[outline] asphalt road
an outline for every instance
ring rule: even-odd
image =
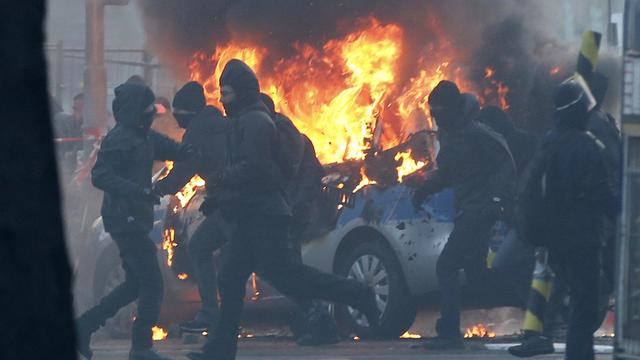
[[[437,352],[411,348],[419,342],[412,340],[403,340],[384,342],[343,342],[335,345],[311,348],[298,346],[290,340],[284,339],[245,339],[240,342],[238,360],[291,360],[295,359],[316,360],[342,360],[389,359],[439,359],[446,360],[461,359],[485,360],[494,359],[499,360],[516,359],[503,350],[487,350],[482,342],[475,341],[466,343],[467,349],[459,351]],[[129,341],[108,341],[94,342],[93,347],[95,353],[94,360],[115,360],[127,359],[129,345]],[[156,347],[162,355],[175,359],[185,359],[188,352],[199,349],[202,344],[185,344],[181,339],[172,339],[155,343]],[[538,357],[535,359],[563,359],[563,353]],[[611,359],[611,354],[599,354],[597,360]],[[601,349],[608,350],[609,346]]]

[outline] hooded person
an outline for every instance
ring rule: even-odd
[[[210,330],[218,315],[218,306],[217,273],[212,254],[228,241],[229,235],[228,225],[221,216],[213,198],[215,194],[214,181],[208,176],[222,170],[226,162],[228,151],[229,122],[224,118],[220,110],[212,106],[207,106],[203,87],[198,82],[189,82],[176,93],[173,102],[174,116],[180,126],[186,130],[181,143],[190,145],[198,150],[198,157],[184,161],[176,161],[170,173],[156,184],[155,191],[162,195],[175,194],[182,188],[197,174],[205,180],[207,195],[201,209],[205,217],[191,237],[188,247],[188,251],[194,270],[202,303],[202,307],[193,320],[181,324],[181,331],[199,333]]]
[[[152,165],[154,160],[180,160],[191,154],[190,150],[149,129],[155,115],[154,94],[148,87],[134,84],[123,84],[116,88],[112,108],[117,125],[104,137],[92,173],[92,184],[105,193],[101,211],[104,227],[118,247],[125,273],[125,281],[102,299],[100,303],[80,316],[77,321],[78,341],[78,350],[87,359],[91,358],[90,339],[92,334],[121,308],[136,300],[138,304],[137,315],[132,328],[132,345],[129,360],[158,360],[165,359],[152,350],[152,327],[157,324],[163,293],[162,277],[157,258],[157,248],[148,235],[152,229],[154,220],[153,206],[160,203],[160,197],[151,188]]]
[[[277,129],[266,106],[259,99],[259,84],[255,73],[244,63],[238,60],[231,60],[225,67],[220,79],[221,100],[232,123],[229,163],[224,170],[215,175],[215,185],[219,194],[216,198],[235,230],[228,244],[223,249],[219,280],[221,304],[220,313],[212,335],[208,337],[202,353],[191,353],[187,356],[192,359],[235,359],[238,337],[238,328],[242,312],[246,283],[250,274],[255,272],[287,297],[301,299],[315,298],[346,304],[358,309],[366,315],[373,329],[377,329],[379,314],[374,294],[366,285],[319,271],[296,261],[291,255],[288,232],[291,212],[284,195],[283,174],[277,162],[275,150],[279,145]]]
[[[425,348],[436,349],[463,348],[460,330],[460,293],[458,275],[463,268],[470,284],[478,291],[481,286],[485,292],[494,279],[497,287],[498,281],[490,276],[486,264],[486,258],[491,228],[502,215],[503,208],[510,205],[513,200],[515,191],[515,167],[509,150],[503,138],[485,127],[475,122],[465,114],[464,99],[456,85],[449,81],[442,81],[434,89],[428,99],[432,115],[438,127],[446,136],[446,142],[441,142],[441,148],[437,158],[437,168],[416,191],[413,198],[414,206],[419,210],[427,197],[449,187],[454,189],[457,215],[455,221],[454,228],[436,264],[436,272],[442,295],[441,308],[441,316],[436,325],[437,338],[424,344]]]
[[[520,196],[523,200],[521,221],[522,235],[530,241],[537,241],[534,245],[545,246],[549,249],[552,266],[563,276],[570,290],[570,315],[567,339],[566,359],[594,359],[593,334],[597,326],[601,264],[602,226],[606,218],[614,219],[617,209],[611,178],[608,174],[603,143],[587,131],[592,104],[583,87],[573,82],[565,82],[556,88],[553,97],[556,118],[554,128],[544,139],[532,162],[524,192]],[[534,219],[528,216],[537,214]]]
[[[296,174],[291,180],[286,188],[287,200],[290,205],[292,216],[289,234],[293,256],[298,262],[302,262],[302,238],[309,225],[312,207],[320,194],[322,186],[321,181],[324,174],[324,169],[317,158],[313,144],[307,136],[300,133],[291,120],[283,114],[276,111],[273,99],[265,93],[260,93],[260,100],[266,105],[279,132],[281,142],[286,141],[284,148],[290,155],[289,162],[299,164],[295,170]],[[298,318],[302,318],[301,324],[295,332],[297,345],[305,346],[315,346],[335,343],[339,341],[336,324],[327,307],[320,302],[306,299],[294,299],[304,314],[296,314]]]

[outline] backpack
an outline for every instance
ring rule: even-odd
[[[304,150],[304,144],[301,134],[290,119],[279,113],[272,117],[278,133],[278,143],[275,150],[275,161],[283,174],[285,181],[290,182],[294,180],[299,172]]]
[[[547,247],[553,244],[554,235],[566,219],[566,211],[559,206],[562,202],[549,191],[549,170],[555,156],[564,144],[564,139],[560,138],[546,148],[542,148],[534,158],[529,166],[525,171],[524,178],[518,197],[518,202],[516,210],[516,218],[519,234],[525,241],[535,246],[543,246]]]

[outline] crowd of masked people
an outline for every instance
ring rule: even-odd
[[[191,360],[235,359],[246,282],[253,271],[298,305],[308,325],[297,340],[302,346],[337,343],[336,328],[321,301],[346,304],[365,315],[372,335],[378,331],[380,312],[373,289],[357,281],[322,272],[302,264],[299,237],[309,223],[310,202],[318,193],[323,172],[310,139],[299,132],[292,121],[275,110],[274,101],[260,91],[259,81],[253,70],[237,59],[227,63],[219,80],[221,101],[225,112],[207,104],[202,85],[190,81],[173,98],[173,115],[185,133],[179,143],[151,129],[156,110],[154,93],[143,84],[129,81],[116,88],[112,108],[116,124],[103,140],[91,175],[93,185],[104,192],[102,211],[104,226],[119,249],[126,280],[77,319],[78,350],[87,360],[91,358],[90,336],[122,307],[137,300],[138,309],[132,330],[131,360],[165,359],[152,348],[152,328],[158,321],[164,287],[153,241],[148,237],[153,225],[153,208],[164,195],[175,194],[197,173],[206,180],[206,197],[200,209],[205,218],[191,237],[189,249],[203,306],[194,319],[181,326],[186,331],[210,333],[201,351],[187,354]],[[515,127],[503,110],[490,106],[481,109],[473,95],[461,93],[455,84],[444,80],[429,94],[429,108],[438,128],[440,146],[436,169],[416,188],[413,200],[416,209],[443,188],[454,188],[456,213],[454,228],[437,262],[437,276],[442,295],[441,316],[435,325],[438,336],[423,345],[431,349],[454,349],[463,347],[460,325],[460,270],[464,270],[469,283],[483,289],[504,285],[504,278],[525,286],[522,295],[525,304],[532,268],[521,276],[515,271],[504,271],[521,255],[533,254],[534,246],[548,247],[554,271],[562,276],[571,299],[567,351],[567,359],[593,359],[593,333],[596,327],[600,279],[613,280],[600,274],[612,270],[611,245],[619,195],[615,189],[619,178],[619,134],[610,118],[591,102],[584,88],[568,81],[554,90],[555,126],[541,141]],[[496,221],[503,221],[518,232],[502,265],[489,269],[486,263],[489,238]],[[547,333],[528,334],[514,355],[529,356],[548,352],[553,345]],[[151,175],[154,160],[174,160],[174,167],[168,176],[154,184]],[[214,266],[213,252],[221,249],[221,266]]]

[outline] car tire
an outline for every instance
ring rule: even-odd
[[[364,316],[354,309],[346,306],[336,306],[335,311],[336,320],[341,333],[348,336],[354,332],[361,337],[372,337],[386,339],[395,339],[405,333],[412,325],[416,317],[417,309],[407,286],[399,263],[393,251],[380,241],[371,241],[357,245],[341,257],[341,261],[337,264],[336,271],[339,275],[357,280],[373,288],[376,294],[381,315],[379,333],[371,334]]]
[[[121,264],[120,258],[118,257],[117,252],[107,250],[101,260],[96,267],[94,287],[94,295],[95,303],[97,303],[125,280],[125,274]],[[119,339],[123,339],[130,338],[133,321],[137,309],[136,302],[132,303],[119,310],[114,317],[106,321],[103,329],[110,338]]]

